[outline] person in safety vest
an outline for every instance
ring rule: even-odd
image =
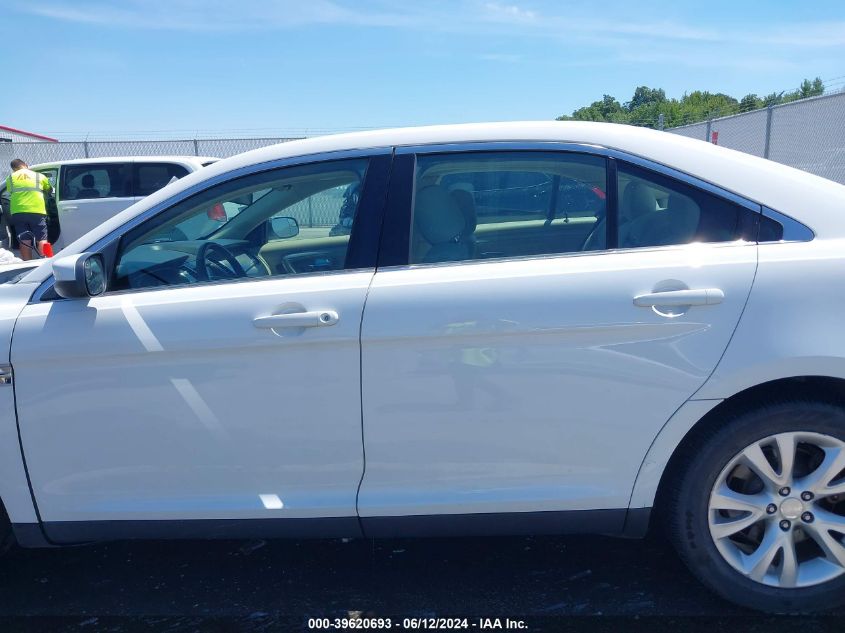
[[[47,223],[46,195],[52,188],[47,177],[29,169],[27,164],[22,159],[15,159],[11,161],[12,174],[7,178],[6,185],[10,200],[10,211],[9,224],[18,236],[26,232],[31,232],[37,244],[37,248],[40,253],[44,253],[44,247],[48,244]],[[21,259],[26,260],[32,259],[31,245],[21,241],[19,236]]]

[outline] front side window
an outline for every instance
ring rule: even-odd
[[[184,167],[180,165],[169,163],[135,163],[133,166],[134,178],[134,196],[144,197],[149,195],[169,184],[172,180],[181,178],[188,174],[188,170]]]
[[[110,291],[270,276],[344,270],[351,232],[357,216],[359,196],[368,165],[368,159],[352,159],[278,169],[241,178],[218,185],[177,204],[129,232],[121,240]]]
[[[410,263],[428,263],[568,253],[603,247],[591,235],[603,222],[606,212],[606,160],[602,157],[574,153],[518,152],[477,152],[420,156],[417,160],[410,256]]]
[[[61,184],[60,201],[108,198],[123,198],[132,196],[132,180],[131,165],[127,163],[116,163],[114,164],[82,165],[69,165],[64,167]]]
[[[53,168],[54,169],[40,169],[36,171],[41,174],[47,178],[54,192],[55,191],[56,183],[57,169]]]
[[[728,201],[652,171],[622,162],[618,163],[618,247],[631,248],[689,244],[695,242],[728,242],[740,239],[752,241],[757,237],[746,233],[751,224],[743,222],[743,216],[750,212]]]

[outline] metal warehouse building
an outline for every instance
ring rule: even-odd
[[[2,125],[0,125],[0,143],[5,142],[57,142],[57,139],[34,133]]]

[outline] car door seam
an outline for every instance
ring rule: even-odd
[[[13,378],[11,388],[12,386],[13,405],[16,429],[23,468],[39,529],[45,540],[52,545],[55,545],[49,538],[44,529],[44,523],[38,505],[34,491],[26,458],[25,450],[24,450],[17,403],[17,382],[14,378],[15,375],[14,366],[12,362],[12,351],[14,347],[15,335],[17,326],[27,306],[25,305],[15,319],[13,324],[10,338],[9,353],[9,364]]]
[[[689,402],[695,400],[695,395],[699,393],[709,381],[718,368],[727,352],[738,329],[743,317],[752,293],[759,267],[759,245],[754,243],[755,255],[754,270],[747,294],[742,308],[740,312],[734,328],[718,360],[709,374],[699,387],[683,402],[677,408],[656,433],[644,454],[639,467],[632,483],[628,504],[628,510],[631,511],[631,504],[636,487],[641,473],[649,453],[660,436],[678,412]],[[713,400],[711,398],[701,400]]]
[[[359,398],[361,433],[362,469],[355,496],[355,513],[362,536],[366,537],[363,523],[360,513],[359,500],[361,490],[366,472],[366,450],[364,418],[363,365],[363,324],[370,291],[378,273],[379,258],[384,232],[385,218],[389,210],[387,203],[395,161],[395,146],[391,152],[391,161],[381,203],[381,215],[378,239],[376,249],[376,259],[374,269],[364,297],[358,331],[359,365]]]

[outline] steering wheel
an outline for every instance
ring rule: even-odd
[[[226,278],[238,278],[247,276],[245,270],[236,258],[230,251],[220,244],[212,241],[206,241],[200,247],[197,252],[196,259],[196,271],[198,279],[204,281],[210,280],[208,268],[208,264],[214,264],[220,269],[226,271],[227,275]],[[220,261],[225,261],[231,267],[231,271],[220,265]],[[215,259],[209,256],[216,252],[217,256]]]

